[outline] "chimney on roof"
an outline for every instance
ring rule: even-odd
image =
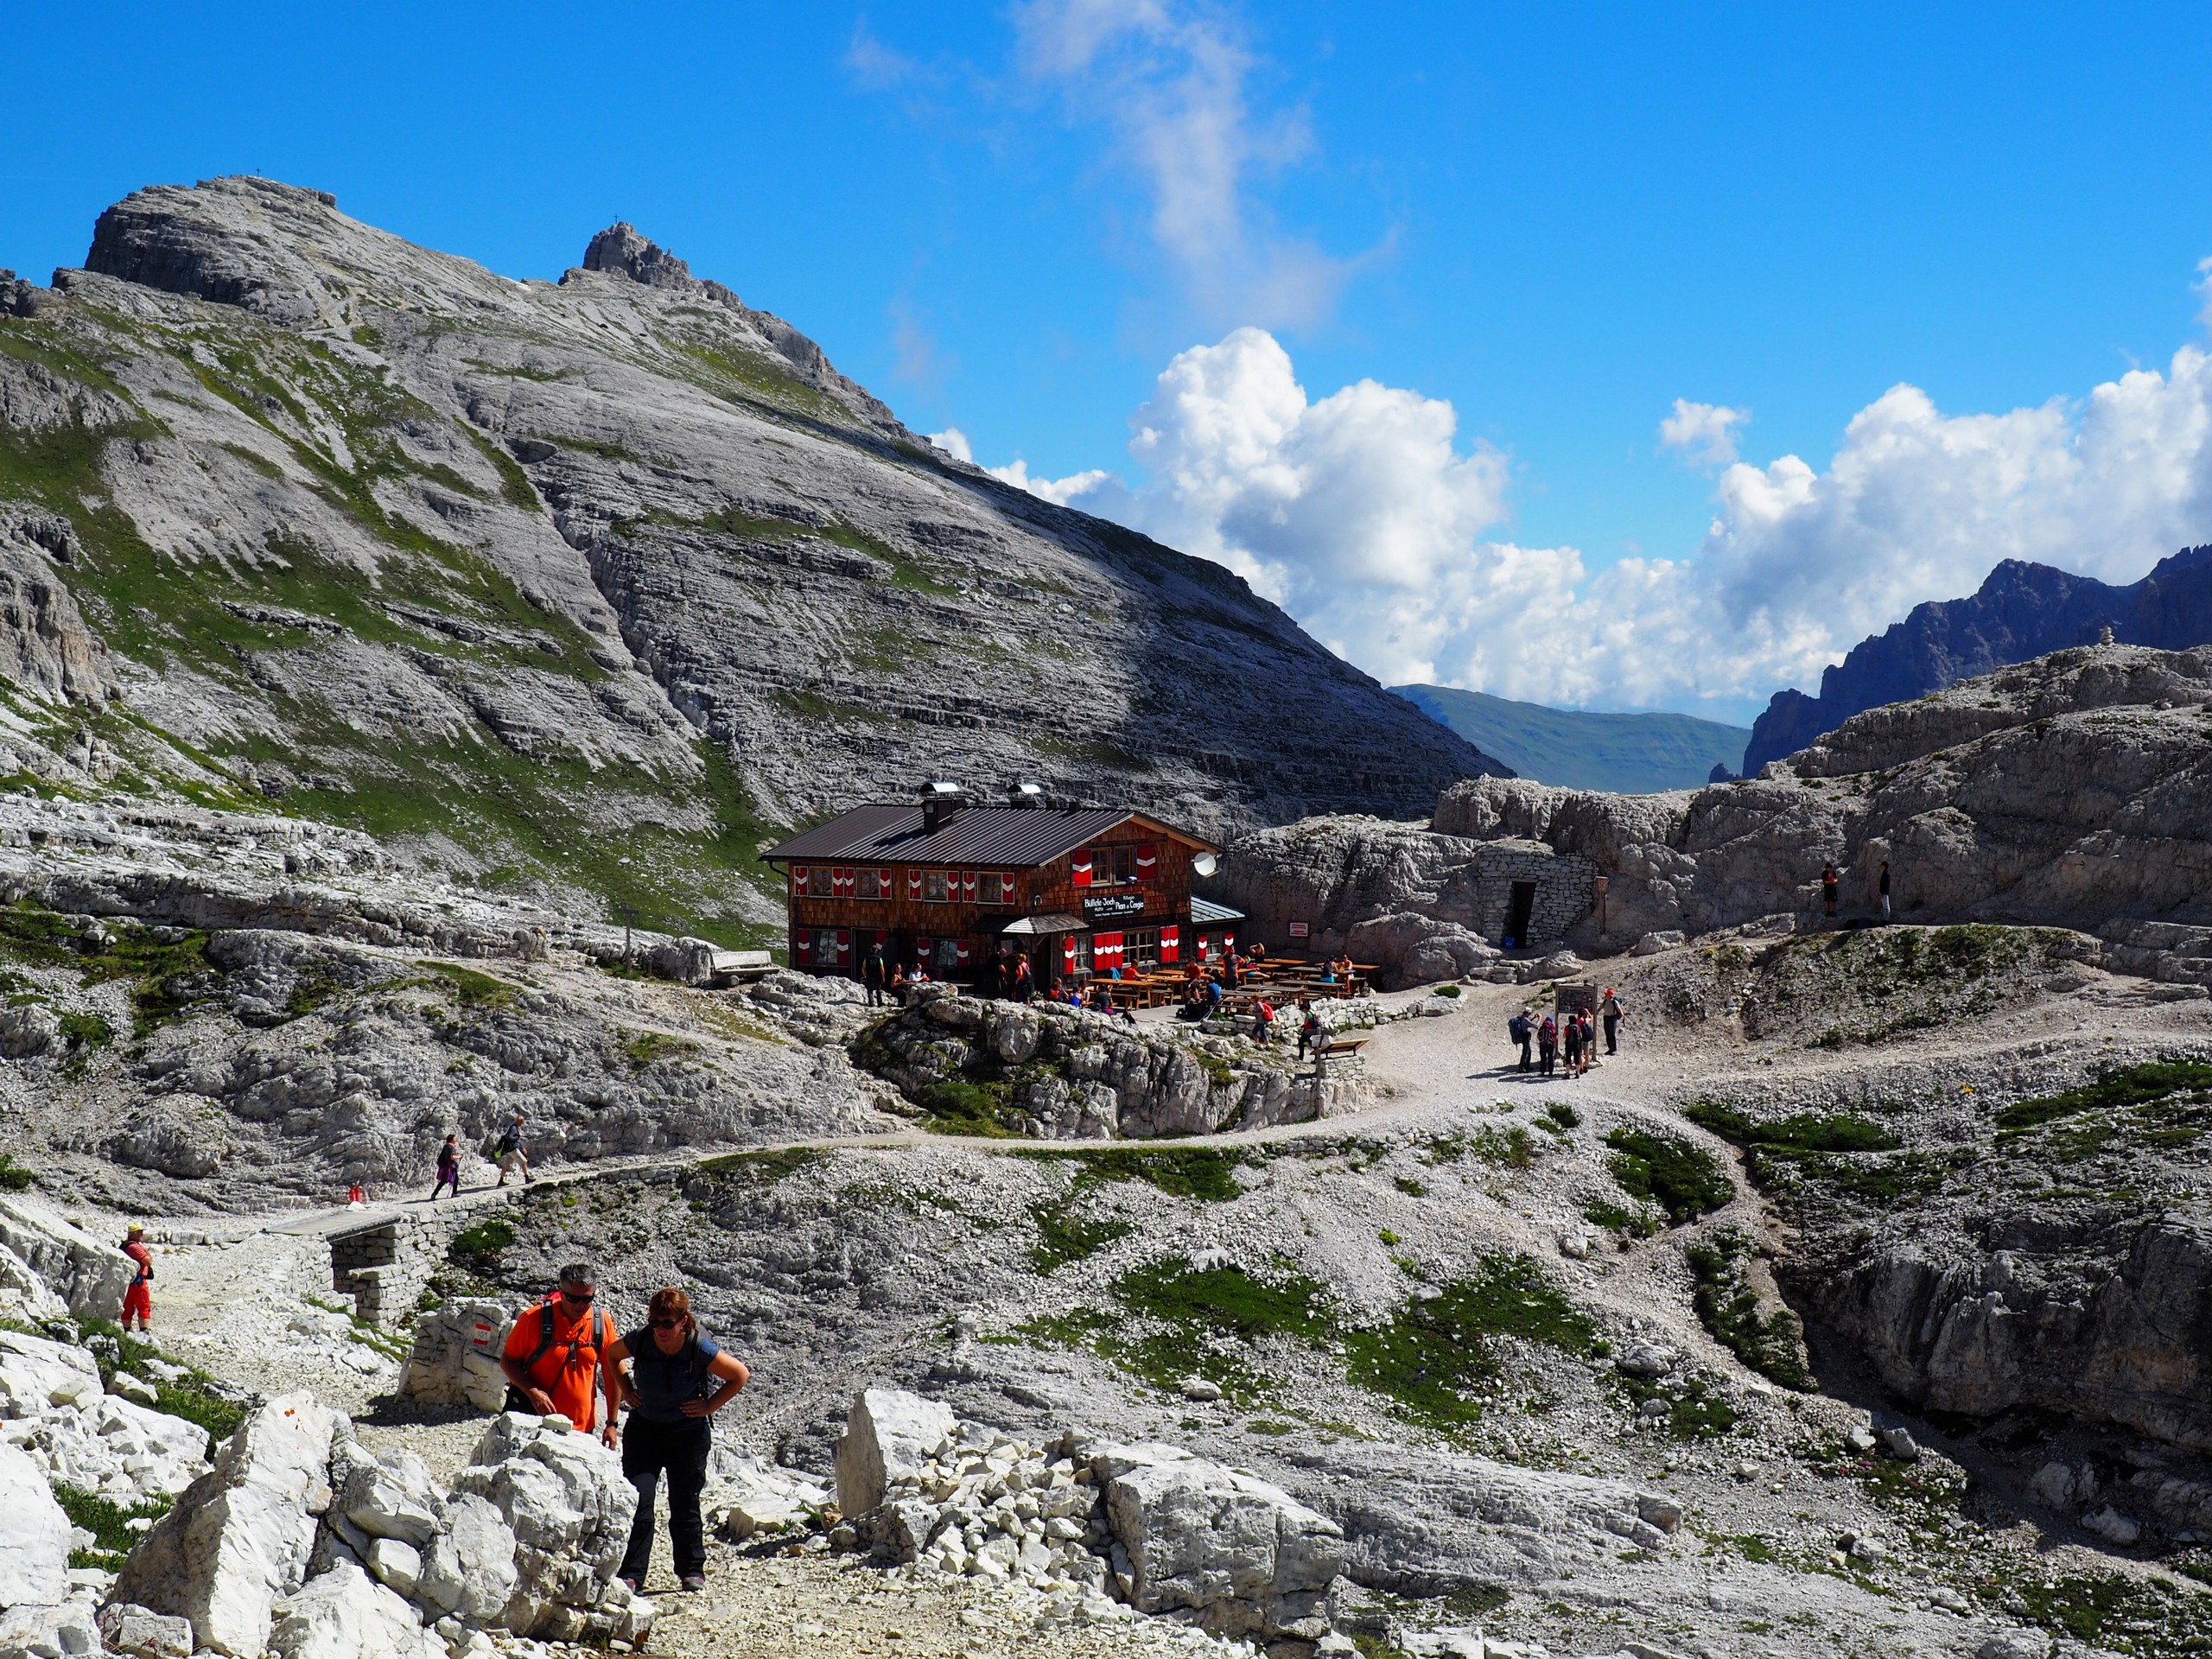
[[[933,781],[922,787],[923,830],[925,834],[933,834],[950,822],[963,804],[961,786],[957,783],[948,781]]]
[[[1008,791],[1009,805],[1024,808],[1039,808],[1046,804],[1043,785],[1034,782],[1020,782],[1013,785]]]

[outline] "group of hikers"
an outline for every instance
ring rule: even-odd
[[[509,1384],[507,1409],[565,1417],[575,1428],[620,1450],[623,1471],[638,1494],[630,1536],[618,1573],[632,1592],[641,1591],[653,1551],[655,1497],[663,1475],[667,1478],[673,1567],[683,1591],[696,1593],[705,1588],[706,1551],[701,1505],[711,1445],[711,1421],[750,1381],[750,1369],[702,1331],[685,1290],[668,1285],[652,1293],[643,1323],[621,1335],[597,1299],[596,1275],[588,1263],[573,1262],[559,1269],[556,1291],[518,1316],[504,1344],[501,1366]]]
[[[1602,1024],[1605,1053],[1618,1054],[1618,1033],[1627,1011],[1612,987],[1605,989],[1594,1017],[1588,1008],[1574,1008],[1563,1014],[1545,1014],[1539,1019],[1533,1005],[1512,1015],[1507,1025],[1509,1039],[1520,1049],[1516,1071],[1524,1074],[1534,1070],[1545,1077],[1561,1073],[1573,1078],[1584,1075],[1596,1061],[1598,1027]]]

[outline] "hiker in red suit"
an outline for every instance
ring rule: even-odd
[[[155,1272],[152,1249],[144,1241],[144,1228],[136,1224],[130,1225],[123,1249],[136,1265],[136,1272],[124,1299],[120,1323],[123,1329],[129,1332],[135,1316],[141,1333],[148,1332],[150,1313],[150,1282]]]

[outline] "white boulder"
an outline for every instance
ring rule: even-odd
[[[180,1494],[207,1470],[208,1432],[194,1422],[148,1408],[117,1395],[105,1395],[88,1409],[61,1408],[43,1415],[0,1422],[0,1440],[18,1446],[40,1464],[48,1478],[128,1503]]]
[[[498,1510],[483,1497],[463,1492],[446,1502],[444,1529],[422,1552],[416,1599],[429,1609],[471,1624],[488,1624],[503,1616],[518,1586],[515,1535]]]
[[[100,1610],[98,1624],[105,1646],[112,1653],[137,1659],[188,1659],[193,1650],[193,1631],[188,1621],[178,1617],[158,1614],[130,1603],[112,1603]]]
[[[41,1416],[55,1408],[94,1406],[105,1395],[97,1365],[90,1353],[84,1349],[6,1330],[0,1330],[0,1419]]]
[[[1166,1446],[1111,1447],[1093,1459],[1094,1477],[1104,1488],[1107,1512],[1118,1552],[1116,1566],[1127,1599],[1143,1612],[1183,1612],[1216,1635],[1314,1639],[1326,1630],[1326,1588],[1344,1566],[1344,1535],[1338,1524],[1272,1485]]]
[[[0,1606],[59,1605],[67,1598],[70,1522],[52,1495],[43,1473],[28,1455],[14,1446],[0,1445]]]
[[[444,1643],[423,1627],[413,1609],[394,1590],[373,1581],[355,1563],[343,1560],[276,1605],[267,1648],[273,1659],[448,1659]]]
[[[402,1374],[398,1393],[431,1405],[469,1408],[494,1414],[502,1408],[508,1384],[499,1363],[500,1344],[513,1315],[505,1304],[487,1299],[453,1299],[419,1321],[410,1358]]]
[[[957,1419],[950,1408],[904,1391],[868,1388],[856,1395],[835,1454],[836,1485],[839,1508],[848,1517],[864,1514],[882,1503],[890,1482],[915,1475],[936,1448],[955,1432]]]
[[[636,1503],[635,1491],[622,1474],[619,1456],[589,1435],[575,1432],[563,1420],[505,1412],[488,1426],[467,1468],[455,1478],[452,1491],[482,1497],[513,1533],[517,1582],[505,1619],[517,1633],[574,1641],[589,1624],[584,1611],[599,1608],[620,1563]]]
[[[28,1266],[77,1319],[116,1317],[137,1267],[118,1246],[100,1241],[59,1216],[22,1198],[0,1197],[0,1246]]]
[[[213,1468],[193,1484],[131,1553],[115,1587],[115,1599],[191,1620],[197,1646],[241,1659],[254,1659],[269,1645],[274,1605],[301,1588],[321,1516],[331,1503],[327,1476],[333,1439],[342,1420],[304,1394],[276,1398],[252,1414],[218,1453]]]

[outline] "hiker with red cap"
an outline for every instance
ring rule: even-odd
[[[1625,1010],[1613,988],[1608,988],[1604,991],[1599,1011],[1603,1025],[1606,1054],[1611,1055],[1618,1053],[1617,1033],[1619,1024],[1625,1016]]]
[[[136,1269],[123,1301],[120,1328],[128,1332],[136,1316],[138,1329],[142,1334],[148,1333],[150,1312],[150,1282],[155,1272],[152,1250],[144,1240],[144,1228],[140,1224],[130,1224],[123,1250],[134,1262]]]

